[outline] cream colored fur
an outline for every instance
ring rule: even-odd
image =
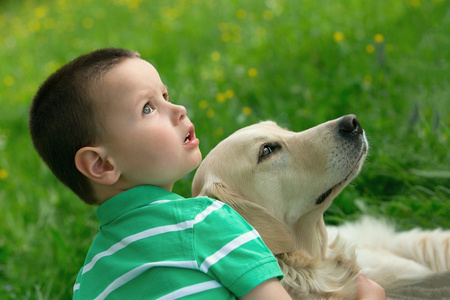
[[[206,157],[197,171],[193,183],[193,196],[204,195],[221,200],[231,206],[256,228],[269,248],[276,256],[285,276],[282,283],[294,299],[353,299],[356,291],[356,278],[361,266],[368,276],[387,288],[416,281],[434,272],[449,270],[449,256],[450,234],[445,231],[414,231],[396,234],[389,225],[372,219],[364,219],[359,223],[346,225],[341,228],[333,227],[327,228],[323,220],[323,213],[341,191],[359,172],[367,154],[368,145],[365,135],[355,116],[349,115],[298,133],[282,129],[273,122],[263,122],[241,129],[217,145]],[[317,201],[322,196],[323,201]]]
[[[356,245],[358,263],[369,278],[373,279],[387,290],[408,284],[418,283],[434,273],[450,271],[450,231],[439,229],[431,230],[415,229],[403,232],[396,232],[393,225],[384,220],[379,220],[366,216],[353,223],[349,223],[336,227],[331,226],[327,227],[330,239],[338,235],[350,245]]]

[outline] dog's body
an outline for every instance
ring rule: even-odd
[[[395,233],[389,227],[378,222],[387,232],[375,231],[386,241],[379,245],[380,238],[375,239],[365,232],[360,233],[361,224],[339,228],[329,228],[331,238],[329,238],[322,214],[331,205],[332,201],[359,172],[367,154],[368,144],[365,135],[355,115],[349,115],[298,133],[279,128],[274,122],[264,122],[247,127],[236,132],[216,146],[203,161],[194,178],[192,191],[194,196],[205,195],[222,201],[230,205],[258,230],[266,244],[277,257],[285,276],[283,284],[293,298],[324,299],[354,299],[356,288],[355,281],[361,266],[368,276],[387,288],[421,279],[432,272],[450,270],[450,234],[446,232],[403,233],[390,240]],[[374,221],[365,220],[366,224],[375,225]],[[440,246],[445,247],[437,253]]]

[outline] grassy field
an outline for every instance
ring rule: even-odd
[[[237,129],[261,120],[271,119],[288,128],[299,131],[349,113],[356,113],[371,143],[370,156],[359,178],[336,199],[326,216],[328,222],[337,224],[365,213],[391,218],[402,229],[417,227],[432,228],[439,226],[450,229],[450,4],[448,0],[348,1],[251,0],[241,1],[217,0],[180,0],[152,1],[130,0],[98,1],[91,0],[19,1],[8,0],[0,2],[0,219],[0,299],[70,299],[73,282],[98,227],[94,208],[85,205],[55,179],[33,150],[27,129],[27,116],[30,100],[41,82],[53,71],[66,62],[81,54],[98,48],[111,46],[128,48],[139,51],[142,57],[155,65],[170,89],[172,101],[185,105],[196,127],[204,155],[222,139]],[[176,184],[174,191],[189,197],[192,174]]]

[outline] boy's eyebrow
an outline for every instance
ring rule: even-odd
[[[143,102],[147,101],[148,99],[153,97],[152,92],[150,91],[148,91],[143,94],[142,95],[142,96],[138,98],[136,105],[138,106]],[[168,86],[164,84],[162,86],[162,91],[168,93]]]

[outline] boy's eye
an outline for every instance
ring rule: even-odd
[[[154,110],[149,106],[151,105],[147,104],[143,107],[143,111],[142,112],[144,115],[149,114]]]
[[[164,93],[163,96],[164,99],[168,102],[170,102],[168,93]]]

